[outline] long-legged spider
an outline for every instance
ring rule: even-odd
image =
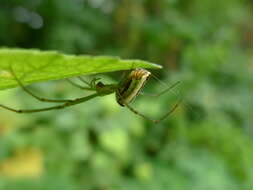
[[[75,86],[82,89],[86,90],[95,91],[95,93],[84,97],[73,99],[58,100],[42,98],[36,95],[27,89],[17,77],[11,68],[11,71],[15,79],[23,90],[30,95],[38,100],[42,102],[47,102],[62,103],[62,104],[50,107],[47,107],[39,109],[16,109],[0,104],[0,107],[18,113],[30,113],[46,111],[60,109],[82,103],[92,99],[96,97],[108,95],[114,93],[116,94],[116,99],[119,105],[127,107],[130,111],[146,119],[155,123],[158,123],[163,120],[167,117],[177,108],[180,103],[180,101],[173,106],[168,112],[163,115],[158,119],[151,119],[145,115],[134,109],[130,104],[138,95],[141,90],[144,86],[151,74],[150,72],[144,69],[135,69],[133,70],[117,84],[105,84],[101,82],[96,78],[90,81],[92,82],[87,82],[81,78],[78,78],[83,81],[87,86],[84,87],[73,82],[69,80],[68,81]],[[153,96],[159,96],[163,94],[171,89],[176,86],[180,82],[176,82],[176,83],[166,89],[158,94]]]

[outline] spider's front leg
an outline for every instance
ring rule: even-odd
[[[22,89],[28,94],[30,95],[39,101],[44,102],[49,102],[60,103],[72,101],[69,99],[59,100],[53,99],[43,98],[36,95],[25,87],[23,83],[19,80],[12,68],[11,66],[10,70],[14,78]]]
[[[80,98],[74,99],[67,102],[63,104],[55,106],[43,108],[37,109],[16,109],[3,105],[0,104],[0,108],[1,107],[10,111],[18,113],[31,113],[47,111],[51,110],[62,109],[66,107],[72,106],[78,104],[85,102],[101,95],[98,93],[94,93],[94,94]]]

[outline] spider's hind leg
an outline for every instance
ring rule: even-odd
[[[160,92],[155,94],[151,94],[143,93],[141,91],[140,95],[144,95],[154,97],[158,97],[164,94],[169,91],[175,87],[180,84],[180,81],[177,81],[177,82],[173,84],[164,90]]]
[[[173,109],[171,109],[161,117],[158,119],[152,119],[145,115],[141,113],[129,105],[130,104],[125,103],[124,105],[132,112],[144,118],[145,119],[155,123],[158,123],[162,121],[168,117],[169,115],[173,113],[180,104],[182,100],[181,99],[171,108]]]

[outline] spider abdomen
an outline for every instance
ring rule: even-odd
[[[144,86],[146,82],[151,74],[150,72],[144,69],[135,69],[125,78],[119,83],[119,86],[116,92],[116,99],[118,103],[122,106],[123,106],[132,102],[136,97]]]

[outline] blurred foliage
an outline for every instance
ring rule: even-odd
[[[155,125],[122,108],[116,104],[114,96],[105,97],[68,109],[29,115],[19,115],[0,109],[0,189],[22,190],[39,189],[47,190],[56,189],[70,190],[91,189],[98,190],[131,189],[167,189],[222,190],[226,189],[237,190],[251,190],[253,186],[253,139],[253,135],[252,66],[253,37],[252,16],[253,3],[249,0],[137,0],[133,1],[127,0],[118,1],[112,0],[0,0],[0,46],[11,47],[36,48],[47,50],[59,50],[67,53],[101,55],[114,55],[126,58],[137,58],[164,65],[163,72],[154,72],[162,82],[162,84],[150,81],[145,90],[149,92],[161,91],[164,87],[163,82],[167,84],[180,80],[183,84],[172,92],[157,98],[139,96],[134,106],[149,116],[158,116],[165,112],[182,96],[185,101],[165,122]],[[84,93],[63,81],[39,84],[31,87],[34,92],[44,97],[62,98],[67,97],[75,97]],[[45,104],[38,103],[20,89],[1,91],[0,97],[1,103],[17,107],[41,107]],[[101,76],[103,80],[117,82],[121,76],[112,74],[107,76]]]

